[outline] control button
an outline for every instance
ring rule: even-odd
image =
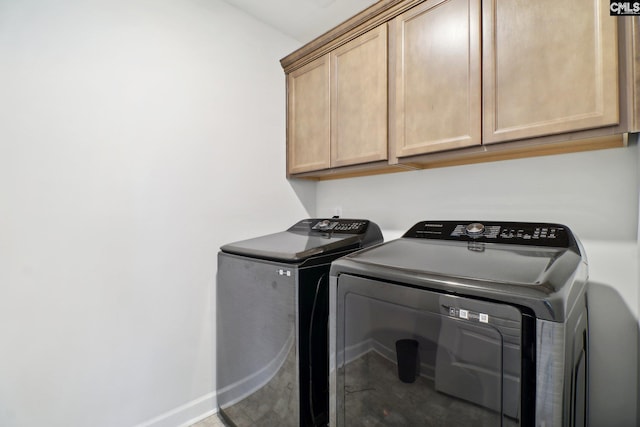
[[[315,224],[315,225],[311,228],[315,230],[326,231],[332,229],[338,225],[338,222],[332,222],[329,220],[322,220]]]
[[[471,237],[478,237],[483,235],[485,228],[484,224],[478,223],[472,223],[468,225],[467,225],[465,229],[466,234]]]

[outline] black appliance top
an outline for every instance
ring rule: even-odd
[[[304,219],[295,224],[285,231],[228,244],[221,247],[221,252],[262,259],[291,263],[299,263],[311,258],[364,248],[382,242],[383,238],[379,227],[371,221],[362,219],[317,218],[315,219]]]
[[[587,276],[586,260],[575,237],[567,227],[559,224],[533,223],[462,221],[422,221],[415,225],[400,238],[346,257],[332,264],[331,276],[338,276],[344,273],[376,278],[416,286],[507,302],[531,308],[538,317],[550,320],[562,320],[586,282]]]

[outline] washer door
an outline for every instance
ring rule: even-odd
[[[408,426],[450,426],[454,425],[497,426],[521,426],[521,351],[522,313],[513,306],[470,299],[343,274],[333,284],[332,312],[336,322],[331,321],[334,354],[337,370],[332,371],[335,402],[332,418],[338,426],[348,427],[379,425]]]

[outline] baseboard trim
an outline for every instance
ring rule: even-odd
[[[211,392],[155,417],[152,419],[136,425],[135,427],[187,427],[212,415],[217,413],[216,392]]]

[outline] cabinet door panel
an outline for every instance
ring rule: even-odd
[[[330,64],[328,54],[293,72],[288,75],[288,173],[298,173],[330,168]]]
[[[381,25],[331,52],[332,76],[332,127],[331,150],[332,166],[341,166],[387,159],[387,104],[387,34],[386,25]]]
[[[447,0],[442,1],[428,1],[395,18],[391,23],[392,63],[391,107],[394,127],[391,137],[397,157],[402,157],[481,144],[480,4],[479,0]]]
[[[492,0],[483,2],[484,143],[498,142],[618,124],[619,119],[617,37],[617,19],[609,16],[607,0]]]

